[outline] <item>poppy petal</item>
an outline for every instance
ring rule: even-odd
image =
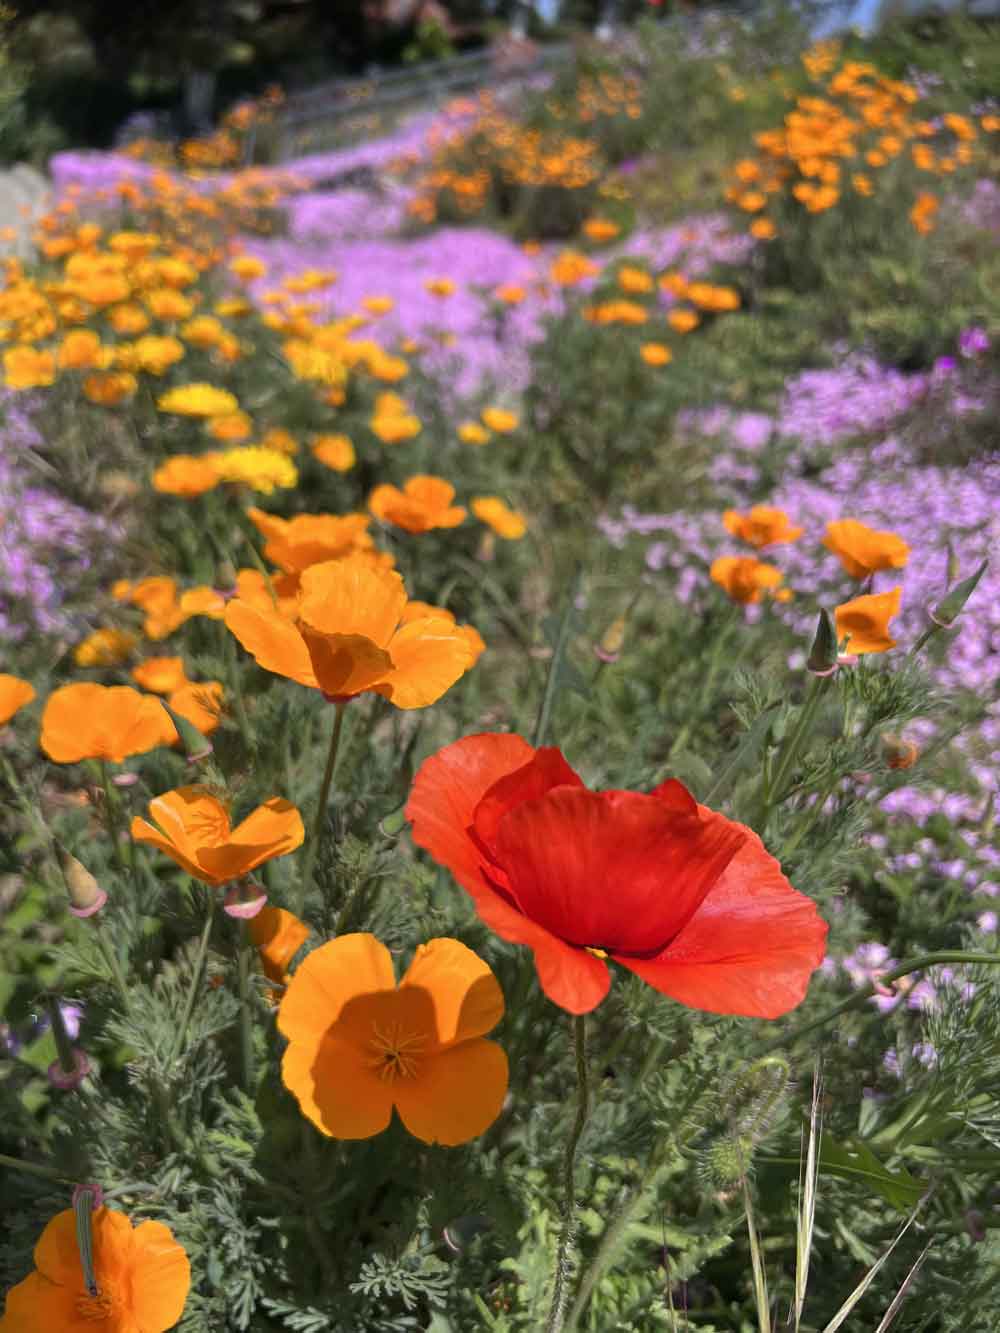
[[[310,934],[309,927],[287,910],[271,906],[264,906],[248,923],[249,934],[259,952],[264,973],[275,984],[284,984],[289,963]]]
[[[322,634],[356,635],[369,640],[378,647],[386,647],[400,621],[407,599],[402,577],[394,570],[380,569],[363,560],[349,558],[324,562],[305,569],[301,577],[301,599],[299,613],[301,622]]]
[[[195,860],[187,856],[171,841],[152,825],[137,815],[131,821],[130,832],[133,839],[153,846],[167,855],[193,877],[201,879],[204,872]]]
[[[278,1028],[291,1043],[313,1040],[315,1046],[338,1017],[345,1004],[355,997],[369,992],[395,989],[395,976],[389,950],[369,933],[355,933],[339,936],[311,952],[297,968],[282,999],[278,1017]]]
[[[421,1062],[417,1076],[410,1078],[397,1078],[391,1085],[396,1108],[407,1130],[421,1141],[452,1146],[467,1142],[483,1133],[496,1119],[502,1108],[508,1085],[509,1074],[507,1056],[497,1043],[477,1038],[454,1045]]]
[[[285,1052],[282,1063],[282,1080],[298,1101],[301,1111],[323,1134],[340,1139],[365,1139],[381,1132],[390,1124],[393,1102],[392,1082],[381,1079],[373,1069],[370,1055],[354,1042],[331,1032],[317,1040],[293,1040]],[[317,950],[300,966],[292,980],[293,986],[310,959],[322,950]],[[288,996],[287,991],[281,1007],[283,1012]]]
[[[77,1238],[75,1213],[73,1209],[66,1209],[52,1217],[45,1227],[35,1246],[34,1253],[35,1266],[44,1277],[56,1284],[77,1284],[81,1282],[82,1272]],[[95,1225],[99,1213],[107,1210],[97,1210],[94,1215]]]
[[[78,1269],[77,1287],[73,1288],[52,1282],[36,1270],[7,1292],[3,1315],[0,1319],[0,1329],[5,1333],[38,1333],[39,1329],[72,1328],[79,1318],[77,1302],[83,1278]]]
[[[170,1329],[177,1323],[184,1309],[191,1284],[190,1264],[186,1252],[163,1223],[148,1219],[135,1228],[132,1238],[134,1264],[131,1276],[131,1312],[137,1327],[141,1329]]]
[[[393,663],[388,653],[369,639],[359,635],[347,634],[321,634],[304,625],[302,633],[312,664],[312,668],[320,688],[329,696],[349,697],[372,688],[392,671]]]
[[[524,766],[502,777],[488,789],[474,810],[472,822],[476,835],[488,850],[494,846],[498,824],[503,815],[521,803],[542,796],[557,786],[584,787],[583,783],[556,747],[542,747],[536,751]]]
[[[19,709],[36,698],[36,692],[30,683],[15,676],[0,672],[0,725],[3,725],[10,720]]]
[[[524,766],[534,754],[533,748],[520,736],[513,734],[488,733],[467,736],[443,748],[425,760],[416,774],[404,814],[411,824],[413,841],[450,870],[459,883],[470,892],[482,891],[487,887],[481,872],[481,852],[468,835],[476,807],[486,792],[504,776]]]
[[[616,960],[658,990],[685,1005],[712,1012],[774,1019],[797,1006],[805,995],[810,976],[823,959],[828,928],[811,900],[793,888],[755,834],[750,835],[686,926],[658,957],[648,960],[616,956]]]
[[[430,994],[434,1008],[437,1039],[442,1046],[484,1035],[500,1021],[504,1012],[504,995],[489,966],[470,949],[455,939],[438,938],[418,946],[412,962],[400,985],[400,992],[412,987],[422,988]]]
[[[399,708],[406,709],[427,706],[437,701],[465,672],[474,662],[476,654],[467,636],[452,623],[442,618],[429,618],[410,622],[402,626],[391,638],[388,647],[394,668],[375,689]]]
[[[266,860],[289,853],[301,845],[304,838],[304,829],[301,817],[296,807],[282,798],[274,797],[263,803],[232,831],[225,847],[199,849],[198,862],[213,875],[225,878],[239,878],[247,874]]]
[[[684,926],[746,838],[744,828],[718,815],[703,819],[665,808],[661,800],[639,793],[613,791],[600,793],[563,787],[509,811],[499,822],[496,842],[498,861],[505,870],[514,902],[525,915],[570,944],[640,954],[660,949]]]
[[[525,916],[490,887],[471,891],[479,918],[496,934],[510,942],[525,945],[532,950],[540,986],[551,1001],[567,1011],[577,1014],[588,1012],[597,1006],[607,995],[610,985],[610,976],[606,963],[585,949],[568,944]]]
[[[268,610],[237,599],[228,604],[224,618],[226,626],[263,669],[285,676],[301,684],[317,688],[318,683],[304,639],[292,623],[273,609]]]

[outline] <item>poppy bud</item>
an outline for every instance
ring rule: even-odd
[[[94,1269],[92,1222],[92,1213],[102,1205],[103,1193],[100,1186],[89,1184],[74,1187],[72,1199],[73,1210],[75,1214],[76,1236],[85,1288],[90,1296],[98,1296],[99,1290]]]
[[[196,763],[208,758],[213,752],[213,746],[210,740],[192,723],[168,705],[164,704],[168,711],[186,752],[187,762],[191,764]]]
[[[950,628],[957,619],[980,581],[988,566],[988,561],[984,560],[973,574],[956,585],[928,614],[934,624],[945,629]]]
[[[916,763],[920,753],[919,748],[914,741],[902,737],[894,733],[885,733],[881,739],[882,751],[887,767],[893,770],[904,770],[910,768]]]
[[[226,559],[221,561],[216,571],[215,584],[216,588],[227,594],[235,590],[237,583],[237,572],[231,560]]]
[[[622,615],[615,619],[605,632],[594,651],[600,661],[609,664],[616,662],[620,655],[624,641],[626,625],[626,616]]]
[[[90,1063],[86,1054],[72,1044],[61,1007],[55,996],[48,995],[45,1001],[52,1033],[58,1054],[47,1070],[47,1077],[52,1085],[62,1091],[72,1091],[77,1089],[90,1072]]]
[[[60,864],[70,900],[70,913],[80,919],[94,916],[107,902],[107,892],[102,889],[94,877],[77,858],[61,847],[59,853]]]
[[[826,609],[821,609],[811,649],[806,664],[809,671],[816,676],[823,677],[831,675],[838,667],[838,644],[832,619]]]
[[[245,878],[233,884],[226,890],[224,897],[224,911],[230,916],[238,919],[247,920],[257,916],[267,901],[267,895],[260,885]]]

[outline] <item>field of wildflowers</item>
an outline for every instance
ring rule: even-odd
[[[995,827],[1000,733],[1000,104],[983,94],[984,69],[1000,69],[997,29],[957,21],[922,46],[905,34],[804,45],[794,25],[719,20],[690,30],[649,21],[545,80],[405,119],[389,137],[283,164],[240,167],[244,134],[280,113],[279,93],[236,108],[207,140],[53,158],[54,206],[37,227],[32,258],[3,260],[0,304],[0,1277],[2,1333],[645,1331],[995,1333],[1000,1324],[1000,851]]]

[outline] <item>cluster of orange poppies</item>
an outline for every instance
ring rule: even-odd
[[[837,556],[850,578],[870,582],[879,571],[905,568],[910,549],[902,537],[890,531],[876,530],[851,517],[828,522],[823,545]],[[883,652],[897,646],[889,631],[889,622],[901,609],[901,586],[877,594],[870,591],[835,607],[835,622],[838,641],[849,655]],[[766,595],[780,601],[790,600],[791,591],[783,587],[783,571],[753,555],[719,557],[710,566],[710,576],[733,601],[746,605],[760,603]],[[784,510],[758,504],[745,513],[729,510],[722,517],[728,532],[758,551],[795,541],[803,535],[804,528],[794,526]]]
[[[475,119],[465,127],[440,136],[429,159],[419,165],[414,181],[415,193],[407,207],[413,217],[429,225],[441,214],[445,195],[463,217],[481,213],[498,191],[524,187],[553,189],[574,192],[596,184],[603,172],[596,140],[558,128],[537,129],[524,126],[517,119],[500,109],[493,94],[486,92],[478,95]],[[581,90],[581,104],[577,113],[581,121],[592,120],[609,101],[607,89],[599,96],[588,87]],[[398,170],[409,169],[409,163],[398,163]],[[566,114],[559,108],[559,119]]]
[[[977,125],[968,117],[949,112],[938,122],[917,118],[913,111],[919,95],[912,85],[886,77],[868,62],[841,60],[838,42],[821,42],[801,58],[815,90],[797,97],[781,127],[756,134],[758,154],[735,163],[726,198],[750,218],[750,232],[759,239],[768,240],[779,234],[783,201],[794,200],[797,207],[811,214],[827,212],[846,196],[865,200],[879,193],[875,173],[907,157],[918,173],[947,176],[972,163],[979,132],[1000,129],[1000,118],[986,114]],[[938,198],[922,189],[910,214],[914,227],[924,234],[932,229]],[[893,190],[893,204],[898,204],[900,191],[912,188],[897,173],[884,188]]]

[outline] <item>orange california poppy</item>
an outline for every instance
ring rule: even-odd
[[[850,576],[864,580],[878,570],[903,568],[908,561],[910,549],[902,537],[890,531],[877,531],[854,519],[849,518],[829,522],[823,544],[838,557]]]
[[[900,611],[901,597],[901,585],[887,592],[860,596],[835,608],[835,620],[838,643],[847,638],[846,652],[853,654],[884,652],[896,646],[896,641],[889,633],[888,622]]]
[[[503,538],[513,540],[519,539],[524,536],[527,530],[527,524],[523,515],[517,510],[510,508],[501,498],[494,496],[474,497],[471,501],[471,509],[475,516]]]
[[[172,745],[178,741],[177,732],[161,702],[128,686],[106,686],[88,682],[71,684],[56,689],[48,698],[42,716],[40,746],[49,758],[58,763],[74,763],[89,758],[121,763],[128,757],[148,752],[160,745]]]
[[[183,1313],[190,1287],[190,1264],[186,1253],[165,1224],[147,1219],[134,1228],[126,1214],[103,1206],[91,1214],[95,1292],[86,1286],[77,1240],[75,1211],[69,1208],[50,1219],[33,1251],[36,1270],[7,1293],[5,1312],[0,1321],[2,1333],[80,1333],[164,1333],[175,1326]]]
[[[36,692],[30,683],[13,675],[0,673],[0,727],[6,723],[24,706],[32,701],[36,696]]]
[[[731,509],[723,513],[723,524],[729,532],[758,549],[773,545],[793,542],[801,536],[805,529],[792,526],[787,515],[783,510],[762,505],[755,505],[746,515]]]
[[[783,576],[780,570],[751,556],[726,556],[715,559],[709,570],[711,579],[722,587],[732,600],[742,604],[760,603],[765,592],[775,588],[782,582]]]
[[[457,939],[438,938],[418,947],[408,971],[397,987],[390,951],[371,934],[359,933],[339,936],[310,953],[291,978],[279,1009],[278,1027],[289,1042],[282,1064],[282,1077],[306,1117],[325,1135],[342,1139],[366,1139],[388,1128],[394,1107],[408,1131],[423,1142],[457,1146],[482,1134],[499,1115],[508,1086],[508,1063],[502,1047],[483,1038],[503,1017],[503,993],[488,966]]]
[[[362,512],[342,515],[324,514],[299,514],[288,520],[251,507],[246,514],[267,540],[264,550],[265,557],[287,573],[299,573],[314,564],[344,557],[374,545],[367,529],[372,519]]]
[[[244,877],[264,862],[295,850],[303,841],[304,829],[298,810],[284,798],[273,797],[263,803],[235,828],[231,828],[229,812],[224,804],[203,787],[185,786],[167,792],[153,799],[147,808],[156,826],[137,816],[132,819],[131,832],[134,839],[158,847],[197,880],[216,887]]]
[[[441,615],[404,622],[407,597],[401,576],[392,569],[379,568],[358,557],[313,565],[302,573],[295,621],[282,616],[281,610],[237,598],[228,604],[225,619],[228,628],[263,668],[322,691],[329,700],[343,700],[369,690],[380,694],[402,709],[424,707],[436,701],[473,663],[476,657],[468,638]]]
[[[493,406],[488,406],[481,411],[481,418],[484,425],[494,432],[501,434],[513,433],[519,426],[519,419],[516,413],[504,408]]]
[[[356,464],[356,453],[352,442],[349,437],[343,434],[319,435],[312,444],[312,452],[317,461],[337,472],[348,472]]]
[[[171,694],[188,683],[183,659],[179,656],[150,658],[140,663],[132,669],[131,676],[142,688],[158,694]]]
[[[640,355],[647,364],[654,367],[659,367],[670,363],[673,358],[672,350],[664,344],[656,342],[644,343],[640,348]]]
[[[214,464],[207,458],[183,454],[178,454],[168,459],[152,473],[152,487],[160,493],[176,495],[185,498],[194,498],[215,488],[220,483],[220,476]]]
[[[267,978],[276,985],[284,986],[288,979],[288,968],[294,956],[310,934],[310,928],[290,912],[284,909],[266,905],[248,923],[249,934],[259,953],[262,968]]]
[[[388,483],[376,486],[369,497],[369,508],[376,517],[413,533],[421,533],[436,528],[453,528],[463,522],[466,516],[465,507],[452,505],[456,489],[441,477],[419,474],[408,479],[402,490]]]

